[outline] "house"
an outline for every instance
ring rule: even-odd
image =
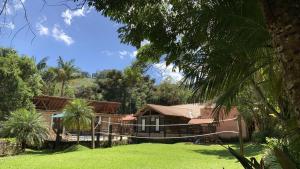
[[[62,138],[68,141],[67,135],[73,131],[66,131],[62,124],[63,116],[64,116],[63,112],[64,108],[73,98],[58,97],[52,96],[36,96],[33,100],[36,110],[41,113],[50,132],[49,140],[55,140],[55,133],[58,129],[62,129]],[[120,103],[116,102],[86,100],[90,103],[88,104],[93,107],[95,114],[95,131],[101,131],[108,132],[108,123],[115,123],[119,123],[124,115],[116,114],[120,106]],[[84,135],[92,135],[90,130],[82,133]],[[120,128],[118,127],[114,127],[114,132],[119,132]],[[99,123],[100,121],[107,122],[107,123]]]
[[[238,111],[235,107],[229,112],[227,116],[224,116],[224,112],[221,112],[220,119],[222,120],[218,123],[215,121],[212,115],[214,105],[208,104],[190,104],[170,106],[166,106],[150,104],[147,104],[144,108],[135,114],[136,119],[135,123],[137,124],[135,131],[137,137],[159,137],[163,138],[174,137],[180,137],[200,135],[210,133],[221,132],[225,132],[218,135],[219,137],[225,139],[237,138],[238,136],[237,132],[239,131],[237,120]],[[245,122],[242,119],[242,124],[243,138],[247,138],[248,135]]]

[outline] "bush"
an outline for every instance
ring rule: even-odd
[[[267,142],[266,138],[268,137],[272,137],[275,138],[279,136],[279,134],[274,131],[264,130],[266,131],[257,131],[252,134],[252,141],[256,143],[265,143]]]
[[[0,138],[0,156],[4,156],[13,155],[20,153],[22,151],[20,145],[18,144],[17,143],[15,138]]]
[[[263,157],[265,168],[266,169],[282,169],[282,168],[276,158],[272,150],[270,149],[266,149],[264,153]]]

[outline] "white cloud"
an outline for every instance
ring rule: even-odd
[[[14,9],[17,10],[24,8],[23,7],[22,2],[23,4],[27,1],[25,0],[14,0],[13,3]]]
[[[49,35],[49,28],[43,25],[43,24],[47,19],[44,15],[37,24],[36,22],[36,28],[38,32],[38,34],[42,36],[45,35]]]
[[[150,44],[150,41],[146,40],[144,40],[141,42],[141,46],[145,46],[144,45]]]
[[[88,9],[87,11],[85,7],[80,8],[82,9],[73,10],[67,9],[61,14],[62,15],[60,16],[64,18],[64,22],[68,25],[71,25],[73,17],[81,17],[86,16],[84,15],[88,13],[92,10]]]
[[[132,59],[136,58],[137,52],[138,51],[129,52],[131,51],[122,50],[124,51],[119,51],[119,55],[120,59],[125,59],[123,58],[130,57],[128,58]]]
[[[2,27],[7,28],[12,30],[15,29],[15,25],[11,22],[5,22],[7,23],[1,22],[0,23],[0,27]]]
[[[8,1],[6,5],[6,7],[4,11],[4,13],[8,15],[12,15],[19,10],[23,9],[23,7],[22,3],[25,4],[26,0],[15,0],[11,1]]]
[[[130,58],[136,58],[137,54],[137,50],[133,52],[132,52],[130,56],[132,57]]]
[[[103,50],[105,51],[101,51],[100,53],[105,55],[110,56],[114,55],[114,53],[108,50]]]
[[[169,77],[171,77],[175,81],[179,81],[183,79],[183,77],[182,72],[181,74],[178,68],[174,68],[174,65],[170,64],[171,65],[166,66],[166,62],[160,62],[162,63],[157,63],[152,66],[158,71],[158,72],[162,77],[163,80]]]
[[[127,51],[123,50],[124,51],[119,51],[119,53],[120,59],[124,59],[129,53]]]
[[[74,43],[74,39],[73,41],[72,37],[68,36],[59,26],[60,25],[54,25],[53,29],[52,30],[52,35],[56,40],[64,42],[66,45],[70,45]]]
[[[42,36],[44,35],[48,35],[49,33],[49,29],[45,26],[40,23],[38,23],[37,22],[36,27],[38,31],[38,34]]]
[[[136,58],[137,52],[138,51],[133,51],[133,52],[125,50],[118,51],[114,51],[104,50],[100,52],[102,53],[101,54],[108,56],[119,56],[120,59],[125,59],[127,58],[132,59]]]

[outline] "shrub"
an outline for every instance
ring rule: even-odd
[[[253,133],[252,136],[252,141],[256,142],[257,143],[265,143],[267,142],[266,138],[268,137],[277,138],[279,135],[276,131],[266,130],[262,131],[258,131]]]
[[[282,169],[282,168],[278,162],[272,150],[270,149],[266,149],[264,153],[263,157],[265,168],[266,169]]]
[[[7,121],[5,121],[3,127],[3,131],[4,135],[11,137],[15,137],[18,144],[21,144],[22,148],[22,150],[25,150],[26,145],[28,145],[41,146],[44,140],[47,139],[48,135],[48,131],[46,127],[43,122],[41,114],[40,114],[35,111],[29,111],[25,109],[19,109],[18,111],[12,112],[10,117],[9,117]]]
[[[13,155],[17,154],[21,152],[21,148],[19,144],[18,145],[15,138],[0,138],[0,156],[4,156]]]

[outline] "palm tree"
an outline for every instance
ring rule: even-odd
[[[61,91],[60,95],[63,96],[64,96],[64,90],[66,83],[70,80],[78,77],[78,74],[79,70],[74,64],[75,61],[73,59],[69,61],[64,61],[60,55],[57,61],[58,65],[56,69],[55,70],[57,77],[56,77],[59,82],[61,82]]]
[[[85,129],[88,129],[91,125],[91,120],[94,115],[94,113],[92,107],[88,105],[89,104],[85,101],[80,99],[76,99],[71,102],[71,103],[67,105],[64,111],[65,111],[64,120],[64,125],[68,128],[77,130],[77,144],[79,144],[79,140],[80,132]]]
[[[36,68],[37,66],[38,71],[43,72],[47,67],[47,62],[49,58],[47,57],[43,57],[40,61],[36,63]],[[35,58],[34,60],[36,60]]]
[[[33,110],[29,111],[25,109],[19,109],[13,112],[12,112],[10,116],[6,122],[5,120],[3,127],[3,131],[4,135],[11,137],[15,137],[17,141],[21,146],[23,151],[25,150],[27,144],[28,145],[34,145],[41,146],[44,140],[46,140],[48,136],[48,130],[46,126],[44,124],[41,114]]]

